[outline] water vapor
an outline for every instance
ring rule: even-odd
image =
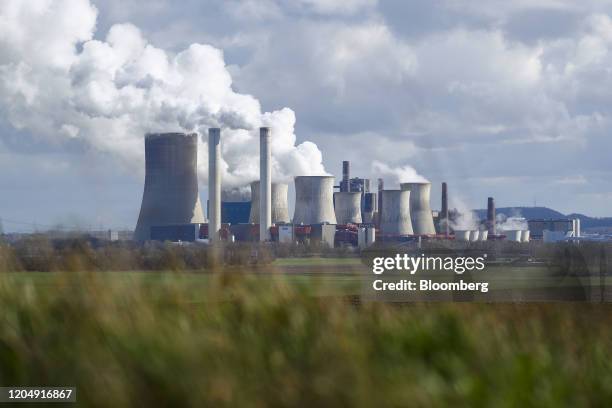
[[[321,152],[315,144],[310,142],[297,143],[294,128],[296,120],[294,112],[288,108],[263,113],[259,102],[254,96],[233,91],[231,78],[221,50],[207,44],[193,44],[178,53],[169,52],[150,44],[137,27],[129,23],[113,25],[103,39],[96,38],[97,9],[87,0],[12,1],[0,1],[0,116],[14,127],[36,136],[38,142],[51,144],[80,143],[88,150],[112,155],[128,168],[143,172],[144,148],[143,135],[148,132],[178,131],[197,132],[202,135],[199,152],[199,171],[201,184],[207,180],[207,127],[222,127],[223,179],[227,186],[243,184],[258,178],[258,128],[265,125],[272,128],[273,175],[278,179],[307,174],[325,174]]]

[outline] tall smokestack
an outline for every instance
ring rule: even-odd
[[[260,241],[270,241],[270,229],[272,225],[271,188],[271,167],[270,163],[271,159],[270,134],[270,128],[266,127],[262,127],[260,130],[260,214],[259,218],[260,224]]]
[[[221,226],[221,183],[220,162],[221,158],[220,139],[220,128],[209,128],[209,136],[208,145],[209,161],[208,170],[209,178],[208,183],[209,207],[209,223],[208,227],[209,241],[214,242],[219,241],[219,233]]]
[[[496,233],[496,225],[495,223],[496,217],[495,202],[493,197],[488,197],[487,214],[487,228],[489,232],[490,235],[495,235]]]
[[[342,164],[342,179],[340,187],[340,192],[350,192],[350,162],[348,161],[343,161]]]
[[[441,210],[439,217],[440,230],[445,236],[449,236],[448,207],[448,200],[447,183],[443,181],[442,185]]]
[[[378,206],[377,213],[378,211],[377,218],[377,223],[380,228],[380,222],[382,214],[383,208],[383,196],[382,192],[384,189],[384,182],[382,178],[378,178],[378,203],[377,208]]]

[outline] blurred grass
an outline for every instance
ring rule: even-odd
[[[79,406],[257,407],[278,406],[523,406],[607,406],[612,399],[612,307],[607,305],[573,304],[415,304],[403,306],[374,303],[355,305],[342,296],[324,296],[338,293],[330,281],[299,277],[226,273],[206,275],[179,273],[108,273],[0,274],[0,384],[5,385],[77,385]]]

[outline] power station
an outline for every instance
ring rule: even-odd
[[[488,197],[486,219],[463,230],[457,223],[458,211],[449,209],[448,186],[444,181],[441,185],[441,211],[431,211],[431,183],[424,181],[400,182],[396,189],[386,187],[383,179],[377,179],[377,191],[372,192],[370,179],[351,177],[349,161],[342,161],[342,179],[337,186],[332,175],[302,175],[294,177],[295,203],[292,217],[289,208],[289,184],[280,182],[272,182],[273,178],[282,179],[282,175],[272,175],[271,129],[263,126],[259,131],[260,167],[259,172],[260,178],[246,185],[224,190],[221,170],[223,138],[221,128],[209,128],[208,133],[208,223],[203,213],[198,190],[197,162],[198,134],[172,133],[158,133],[145,135],[145,181],[141,208],[134,236],[137,241],[155,240],[186,241],[205,240],[212,244],[222,241],[302,242],[317,241],[330,245],[351,245],[363,248],[379,240],[385,242],[431,239],[451,239],[469,242],[503,239],[520,243],[534,239],[557,239],[567,236],[572,230],[572,237],[580,237],[579,220],[539,221],[530,222],[522,229],[497,228],[494,197]]]

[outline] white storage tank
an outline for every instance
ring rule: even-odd
[[[455,240],[458,241],[462,242],[466,242],[470,240],[470,230],[456,230],[454,231],[455,235]]]

